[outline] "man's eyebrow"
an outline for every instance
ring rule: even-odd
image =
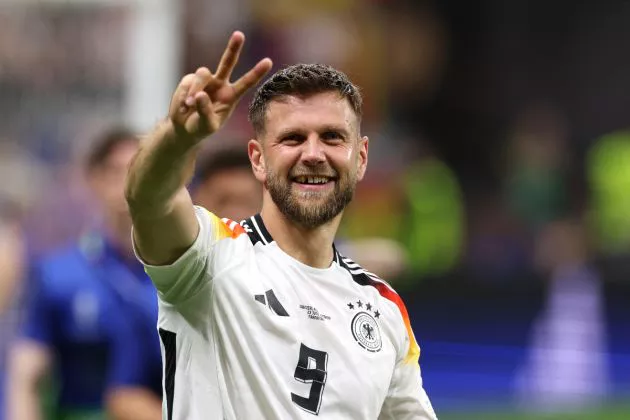
[[[299,128],[286,128],[284,129],[279,130],[276,136],[279,138],[281,138],[291,134],[299,134],[303,135],[305,131]]]
[[[337,132],[344,135],[348,135],[348,131],[345,127],[336,125],[326,125],[319,131],[324,132],[328,132],[330,131]]]
[[[350,134],[350,130],[344,126],[333,124],[327,124],[318,128],[318,133],[335,132],[340,134],[344,137],[348,137]],[[287,127],[279,130],[276,135],[276,138],[282,138],[287,136],[297,134],[307,136],[306,131],[300,127]]]

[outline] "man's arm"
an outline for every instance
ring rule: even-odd
[[[390,385],[389,391],[378,418],[380,420],[438,420],[422,384],[422,380],[419,366],[417,362],[401,360],[397,364]]]
[[[44,273],[40,264],[32,262],[29,271],[30,278],[25,311],[25,318],[18,336],[9,348],[8,362],[7,393],[7,418],[17,420],[39,420],[43,418],[41,410],[41,387],[42,381],[49,372],[53,362],[53,355],[54,329],[52,325],[54,319],[52,302]]]
[[[413,332],[407,310],[400,296],[393,292],[386,291],[388,298],[397,305],[401,315],[398,326],[399,331],[398,356],[392,377],[390,382],[387,396],[383,404],[378,420],[438,420],[423,385],[419,363],[420,349]]]
[[[9,357],[8,363],[7,408],[6,419],[19,420],[42,420],[40,387],[42,380],[50,370],[52,358],[49,349],[39,343],[28,340],[20,340],[13,345]]]
[[[158,420],[162,419],[162,402],[155,394],[146,388],[138,387],[127,387],[113,390],[107,393],[106,398],[106,407],[108,415],[114,420]]]
[[[183,78],[173,94],[167,120],[160,124],[144,141],[130,168],[126,189],[126,196],[134,226],[133,235],[137,253],[147,263],[153,265],[168,265],[178,259],[194,243],[199,231],[199,226],[190,197],[185,187],[193,172],[195,159],[200,142],[218,130],[228,119],[242,95],[261,80],[271,67],[271,60],[264,59],[234,83],[229,83],[229,78],[236,63],[244,42],[244,35],[236,31],[231,38],[215,73],[203,67]]]
[[[194,162],[197,148],[195,143],[182,141],[175,135],[171,122],[167,120],[159,125],[142,143],[139,151],[130,167],[126,188],[126,196],[133,222],[134,243],[139,256],[146,262],[153,265],[164,265],[174,262],[194,242],[199,229],[192,202],[185,186],[194,167]]]

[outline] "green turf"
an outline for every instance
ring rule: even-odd
[[[466,413],[438,413],[440,420],[630,420],[630,405],[620,405],[608,407],[600,410],[588,410],[578,413],[530,414],[510,412]]]

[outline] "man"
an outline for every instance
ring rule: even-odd
[[[262,188],[252,173],[251,166],[246,150],[238,149],[232,147],[214,151],[205,155],[198,163],[191,193],[194,203],[214,213],[219,214],[234,220],[242,220],[259,211],[262,199]]]
[[[203,67],[183,78],[174,92],[167,119],[150,134],[130,167],[126,193],[132,216],[135,249],[158,290],[160,333],[165,371],[165,419],[308,419],[316,415],[331,419],[436,419],[423,387],[418,362],[419,352],[405,308],[397,294],[387,284],[337,252],[332,243],[342,214],[367,166],[368,138],[360,136],[361,98],[356,87],[342,73],[323,65],[297,65],[281,70],[258,89],[249,109],[256,136],[247,146],[255,176],[263,185],[262,212],[238,224],[193,206],[185,185],[193,170],[195,156],[202,140],[216,132],[226,121],[241,96],[271,69],[271,60],[263,59],[235,83],[228,82],[244,42],[244,34],[235,31],[215,73]]]
[[[107,133],[95,143],[87,159],[87,178],[97,203],[102,209],[103,223],[101,228],[88,232],[74,245],[46,257],[34,266],[35,275],[24,326],[19,339],[11,349],[8,391],[8,418],[14,420],[30,420],[43,418],[40,401],[42,381],[51,373],[57,389],[56,418],[73,420],[105,418],[104,399],[114,419],[156,419],[161,415],[160,381],[161,369],[159,341],[155,327],[157,308],[154,287],[133,255],[130,238],[131,222],[123,193],[127,168],[138,147],[138,138],[126,130],[115,129]]]

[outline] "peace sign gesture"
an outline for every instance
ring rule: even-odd
[[[169,110],[169,118],[173,126],[176,136],[197,143],[215,132],[223,126],[245,92],[259,82],[272,67],[272,61],[268,58],[261,60],[244,75],[233,83],[229,81],[232,72],[237,62],[245,40],[244,34],[238,31],[232,34],[215,73],[205,67],[201,67],[193,74],[189,74],[183,77],[173,95]]]

